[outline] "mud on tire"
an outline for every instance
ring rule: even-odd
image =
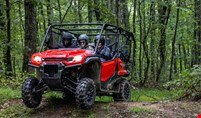
[[[76,88],[76,102],[77,106],[81,108],[82,109],[90,109],[93,105],[95,100],[96,94],[96,88],[93,80],[89,78],[85,78],[81,79]]]
[[[35,93],[34,91],[37,86],[39,82],[39,80],[35,78],[27,78],[23,84],[22,89],[22,98],[23,102],[27,107],[32,108],[37,108],[35,107],[39,106],[40,103],[42,98],[42,93]]]
[[[130,85],[128,81],[124,79],[121,81],[120,81],[119,85],[120,89],[119,93],[117,93],[113,94],[113,97],[114,101],[130,101],[131,95]]]

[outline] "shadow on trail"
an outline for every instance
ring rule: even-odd
[[[102,114],[102,112],[108,112],[109,107],[110,103],[111,102],[104,102],[100,101],[96,102],[95,103],[93,108],[89,110],[82,110],[76,106],[76,103],[70,103],[61,98],[60,98],[50,97],[52,98],[47,98],[43,99],[40,106],[32,111],[31,113],[31,117],[46,117],[50,118],[59,117],[84,117],[101,116]]]

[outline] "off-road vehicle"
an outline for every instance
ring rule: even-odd
[[[133,39],[133,33],[125,30],[120,27],[108,24],[94,23],[90,23],[86,24],[65,24],[53,25],[49,26],[47,30],[43,40],[42,45],[39,52],[32,55],[30,59],[29,66],[36,68],[36,77],[27,78],[23,84],[22,89],[22,96],[23,102],[26,106],[30,108],[34,108],[38,107],[42,99],[42,95],[48,91],[61,91],[63,94],[63,98],[69,101],[74,101],[79,108],[84,109],[89,109],[93,106],[96,96],[112,96],[115,101],[129,101],[131,97],[131,93],[129,81],[131,70],[130,72],[131,64],[131,59],[130,59],[132,52],[131,48]],[[87,34],[89,37],[89,43],[86,49],[76,48],[54,48],[56,44],[62,44],[62,35],[65,31],[74,35],[73,43],[77,46],[77,38],[82,34]],[[110,49],[111,58],[105,62],[101,62],[100,57],[96,54],[97,50],[97,45],[94,45],[94,38],[97,34],[104,37],[106,46]]]

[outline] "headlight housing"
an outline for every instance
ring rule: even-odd
[[[37,54],[34,54],[33,56],[32,54],[31,61],[30,63],[36,66],[40,66],[42,62],[42,58],[41,55]]]
[[[73,62],[80,62],[82,60],[82,56],[80,55],[78,55],[73,58]]]

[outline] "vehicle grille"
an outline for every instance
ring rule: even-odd
[[[44,73],[48,74],[50,78],[51,77],[55,77],[53,76],[58,73],[58,65],[45,65],[44,68]]]

